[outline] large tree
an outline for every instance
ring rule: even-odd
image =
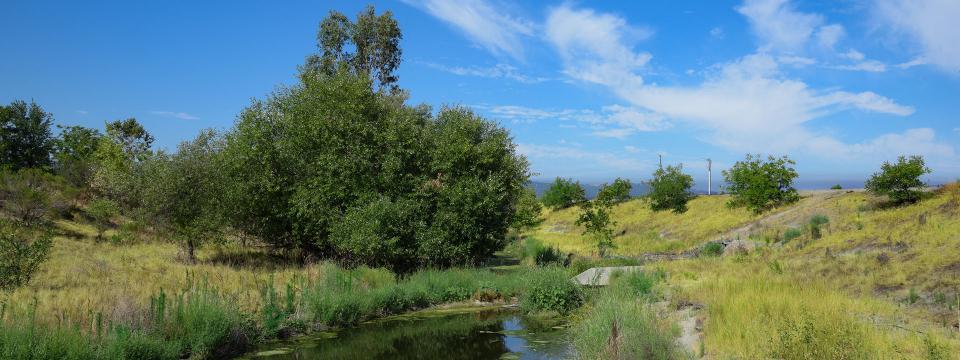
[[[119,145],[128,158],[138,161],[144,159],[149,153],[154,137],[134,118],[129,118],[124,120],[118,120],[106,123],[106,133],[108,138],[115,143]]]
[[[402,106],[373,91],[370,80],[347,70],[304,78],[301,85],[283,90],[266,100],[255,102],[241,114],[234,130],[228,134],[223,157],[233,185],[230,189],[233,225],[277,246],[310,250],[350,262],[389,267],[401,272],[422,266],[446,266],[474,263],[487,257],[504,245],[504,235],[514,216],[515,205],[527,179],[527,162],[518,154],[506,130],[462,108],[443,108],[434,117],[428,108]]]
[[[655,211],[671,210],[675,213],[682,213],[687,211],[687,202],[695,196],[691,190],[693,183],[693,179],[690,175],[683,173],[682,166],[668,166],[665,168],[659,168],[654,172],[653,177],[648,183],[651,192],[646,196],[650,199],[650,208]]]
[[[79,126],[58,126],[62,130],[59,136],[54,142],[54,166],[57,174],[62,176],[73,185],[79,187],[86,187],[89,183],[93,169],[95,154],[102,138],[102,134],[98,130]]]
[[[15,170],[25,168],[47,168],[51,163],[50,155],[53,143],[50,128],[52,121],[52,115],[46,112],[34,102],[28,103],[18,100],[7,106],[0,106],[0,164]]]
[[[356,20],[352,22],[342,13],[333,10],[321,23],[317,36],[319,54],[308,56],[306,67],[308,75],[313,71],[320,71],[330,76],[344,67],[361,76],[368,76],[373,82],[375,88],[388,90],[392,92],[398,90],[396,83],[398,79],[395,73],[401,62],[402,51],[399,45],[402,35],[398,24],[389,10],[377,16],[373,6],[368,6],[356,16]]]

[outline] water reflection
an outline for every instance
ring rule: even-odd
[[[570,348],[564,338],[564,323],[555,319],[536,319],[520,316],[515,311],[495,310],[448,314],[420,313],[367,323],[335,333],[326,333],[314,338],[272,344],[248,357],[255,359],[467,359],[556,359],[569,357]]]

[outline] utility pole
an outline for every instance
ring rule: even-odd
[[[708,178],[708,189],[707,194],[710,195],[712,194],[712,160],[709,158],[707,158]]]
[[[663,168],[662,163],[662,154],[660,153],[658,153],[659,164],[659,168],[661,169]]]

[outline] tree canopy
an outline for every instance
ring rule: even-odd
[[[793,186],[793,181],[798,175],[792,166],[796,163],[786,156],[778,158],[771,156],[764,159],[759,155],[748,154],[744,160],[736,162],[730,169],[722,171],[727,185],[726,189],[733,197],[728,205],[735,207],[745,206],[755,212],[759,213],[771,208],[799,201],[799,194]]]
[[[671,210],[676,213],[682,213],[686,211],[688,201],[695,196],[691,191],[693,183],[693,179],[690,175],[683,173],[682,166],[668,166],[665,168],[659,168],[654,172],[653,177],[648,183],[650,190],[649,196],[651,209],[655,211]]]
[[[915,202],[920,199],[922,192],[922,188],[927,185],[919,178],[932,171],[925,164],[924,159],[920,156],[911,156],[908,158],[904,156],[900,156],[896,163],[884,162],[881,166],[881,171],[874,174],[871,177],[865,184],[865,188],[869,191],[879,195],[886,195],[895,203],[904,203]]]
[[[50,128],[53,119],[51,114],[44,111],[40,106],[33,102],[29,103],[18,99],[7,106],[0,106],[0,164],[7,166],[14,170],[26,168],[48,168],[51,163],[50,155],[53,144]]]
[[[631,196],[630,193],[632,189],[632,185],[629,179],[624,179],[617,177],[612,184],[605,184],[601,186],[596,199],[614,204],[629,200]]]
[[[571,179],[566,179],[557,177],[547,190],[541,195],[541,200],[545,206],[555,209],[563,209],[586,201],[585,191],[581,184]]]
[[[361,76],[367,76],[372,80],[374,88],[395,91],[399,89],[396,85],[398,78],[394,72],[399,67],[402,57],[402,51],[399,45],[402,35],[400,28],[390,11],[377,15],[373,6],[369,5],[357,15],[356,20],[352,22],[343,14],[334,10],[321,22],[317,36],[318,54],[308,57],[306,67],[308,71],[321,71],[328,75],[332,75],[343,67]]]

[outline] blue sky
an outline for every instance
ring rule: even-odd
[[[935,172],[927,180],[938,182],[960,178],[960,41],[956,41],[954,22],[960,19],[960,2],[952,0],[868,0],[822,1],[780,0],[625,2],[549,1],[537,2],[413,0],[373,2],[378,11],[392,10],[403,31],[404,62],[398,72],[401,86],[411,92],[410,104],[465,105],[508,128],[540,179],[565,176],[596,184],[619,176],[638,181],[649,177],[661,153],[665,163],[682,163],[703,187],[706,157],[714,159],[714,170],[722,170],[748,153],[789,154],[796,161],[802,187],[812,187],[837,182],[856,185],[878,168],[879,163],[902,154],[923,154]],[[315,49],[316,26],[331,8],[354,16],[366,3],[347,1],[286,2],[279,4],[257,1],[190,2],[89,2],[13,1],[0,12],[0,103],[32,98],[53,114],[58,123],[102,128],[104,121],[136,116],[157,138],[156,146],[169,149],[205,128],[228,129],[244,106],[295,80],[296,66]]]

